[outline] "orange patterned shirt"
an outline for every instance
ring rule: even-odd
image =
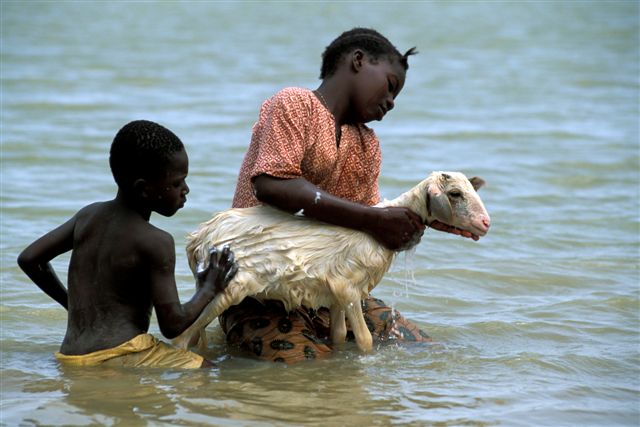
[[[285,88],[263,103],[258,120],[254,125],[251,142],[242,164],[233,201],[233,207],[248,207],[260,204],[253,193],[252,178],[262,174],[288,179],[302,177],[332,195],[367,205],[375,205],[380,199],[378,184],[381,162],[381,154],[379,142],[373,130],[363,125],[342,125],[340,144],[336,145],[334,117],[308,88]]]

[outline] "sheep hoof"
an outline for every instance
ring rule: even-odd
[[[357,341],[357,345],[359,349],[363,352],[368,353],[372,352],[373,348],[373,343],[371,335],[370,337],[369,335],[368,339],[364,338],[361,340]]]

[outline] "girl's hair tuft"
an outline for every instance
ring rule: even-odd
[[[387,56],[390,58],[397,59],[406,71],[408,68],[408,57],[417,53],[415,46],[402,55],[397,49],[387,38],[375,30],[367,28],[357,27],[343,33],[328,45],[322,55],[322,62],[320,78],[321,80],[334,74],[344,56],[356,49],[360,49],[365,52],[373,58],[377,59],[382,56]]]

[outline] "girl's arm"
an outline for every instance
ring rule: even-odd
[[[418,215],[406,208],[395,207],[377,208],[363,205],[334,196],[322,190],[303,178],[285,179],[280,179],[267,175],[260,175],[254,179],[253,183],[257,199],[262,202],[291,213],[300,213],[307,217],[340,226],[363,231],[369,234],[390,250],[397,250],[408,245],[417,243],[424,231],[425,227]]]

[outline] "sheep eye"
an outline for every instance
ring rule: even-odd
[[[452,190],[454,191],[449,192],[449,195],[454,198],[458,198],[462,196],[462,194],[461,192],[457,190]]]

